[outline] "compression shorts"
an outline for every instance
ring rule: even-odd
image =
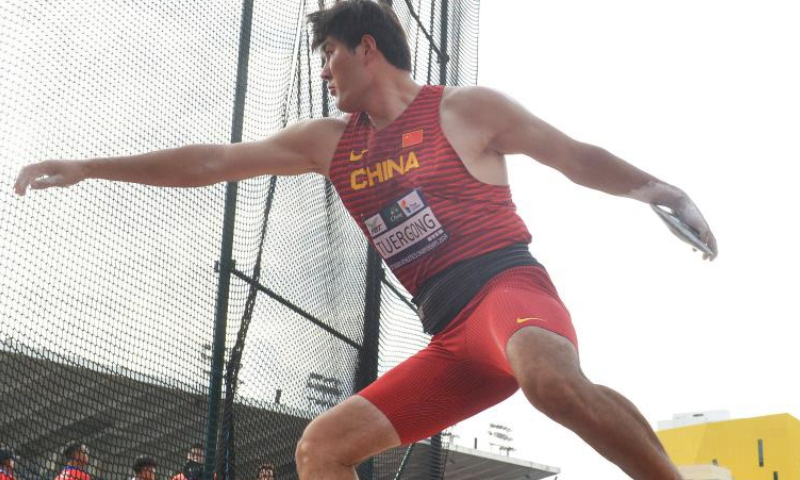
[[[442,332],[433,336],[428,346],[382,376],[359,393],[385,414],[396,430],[404,445],[429,437],[510,397],[519,388],[504,354],[506,343],[515,332],[526,327],[539,327],[566,337],[577,348],[577,338],[569,314],[545,270],[537,266],[522,266],[507,270],[492,278]]]

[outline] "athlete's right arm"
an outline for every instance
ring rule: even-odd
[[[326,118],[301,121],[290,126],[261,141],[223,145],[190,145],[182,147],[123,157],[97,158],[85,160],[49,160],[29,165],[21,170],[15,182],[16,194],[24,195],[29,186],[33,189],[71,186],[83,180],[92,178],[169,187],[200,187],[224,181],[235,181],[262,175],[295,175],[314,172],[327,175],[330,162],[346,123],[343,119]]]

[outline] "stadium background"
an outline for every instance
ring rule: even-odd
[[[14,446],[19,457],[18,479],[53,478],[62,464],[59,452],[69,440],[81,440],[92,449],[90,473],[100,480],[130,477],[132,460],[141,453],[156,456],[162,477],[180,469],[189,445],[201,440],[216,457],[216,478],[253,478],[260,463],[276,463],[279,478],[294,478],[293,448],[308,421],[410,355],[426,342],[405,293],[364,242],[327,180],[316,175],[259,178],[240,183],[187,190],[91,181],[68,190],[48,191],[24,198],[12,197],[11,183],[19,167],[37,159],[124,155],[190,144],[257,140],[297,120],[337,114],[319,78],[320,60],[309,49],[310,38],[304,16],[333,2],[312,1],[40,2],[10,1],[0,5],[0,91],[0,224],[0,443]],[[414,78],[421,83],[474,84],[477,73],[478,0],[407,0],[392,4],[410,37]],[[395,478],[401,469],[407,478],[440,477],[445,451],[437,437],[424,457],[400,448],[363,465],[360,472],[364,478]]]

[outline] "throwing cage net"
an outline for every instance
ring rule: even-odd
[[[170,189],[98,181],[16,197],[12,192],[13,179],[22,165],[47,158],[73,159],[124,155],[191,144],[258,140],[297,120],[338,114],[320,79],[321,60],[309,50],[310,32],[304,16],[334,2],[282,0],[150,1],[133,2],[4,0],[0,6],[0,347],[0,443],[16,450],[18,480],[53,478],[64,464],[63,447],[75,439],[90,448],[87,471],[95,480],[131,478],[134,459],[142,454],[156,458],[158,479],[181,471],[192,443],[205,445],[206,478],[229,479],[256,479],[259,465],[274,464],[279,479],[295,478],[294,447],[305,425],[419,349],[427,342],[408,298],[350,219],[330,183],[320,176],[262,177],[235,184],[193,189]],[[392,4],[407,32],[412,49],[413,75],[420,83],[471,84],[476,80],[478,0],[395,0]],[[404,447],[382,454],[358,467],[362,479],[442,478],[446,444],[438,435],[423,449]]]

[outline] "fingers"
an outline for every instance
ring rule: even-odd
[[[716,240],[714,236],[714,235],[709,232],[709,237],[707,245],[708,245],[710,249],[713,253],[714,254],[710,256],[709,260],[713,260],[717,257],[718,253],[718,248]]]
[[[17,195],[24,196],[26,192],[27,186],[24,181],[21,177],[22,174],[20,174],[15,181],[14,188],[14,190]]]
[[[697,207],[692,203],[683,213],[684,217],[683,220],[687,225],[695,230],[699,235],[700,240],[708,247],[703,253],[703,259],[713,261],[717,255],[717,249],[715,237],[711,232],[710,228]]]
[[[718,254],[717,244],[714,236],[709,229],[706,228],[706,230],[700,239],[708,246],[708,248],[712,253],[704,253],[703,258],[705,260],[713,261]]]
[[[28,188],[35,189],[42,189],[63,184],[65,183],[65,177],[57,172],[53,162],[49,161],[45,161],[39,163],[26,166],[19,173],[14,185],[14,190],[17,195],[24,196]]]
[[[36,165],[30,165],[23,168],[18,175],[14,185],[15,193],[18,195],[25,195],[27,189],[30,183],[32,178],[35,178],[36,174]]]

